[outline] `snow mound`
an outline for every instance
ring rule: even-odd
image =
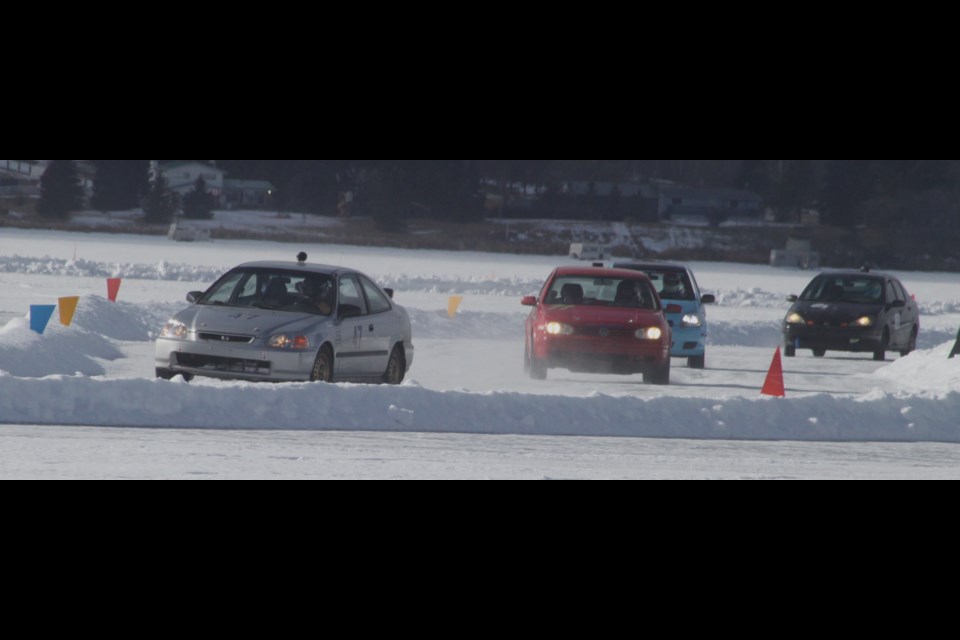
[[[427,390],[412,382],[398,387],[345,384],[302,383],[271,385],[206,380],[195,382],[55,376],[38,380],[0,375],[0,420],[19,423],[278,430],[314,430],[399,431],[632,437],[844,441],[929,441],[960,442],[960,393],[952,392],[938,397],[900,396],[875,392],[858,399],[821,394],[793,399],[755,398],[710,399],[704,398],[607,396],[599,393],[583,398],[498,392],[477,393]]]
[[[75,327],[63,327],[54,319],[42,336],[30,329],[28,318],[18,318],[8,322],[6,326],[0,329],[0,372],[22,377],[35,378],[53,375],[74,375],[96,376],[105,374],[104,367],[95,359],[114,360],[124,357],[123,353],[103,336]]]
[[[960,391],[960,357],[948,358],[954,344],[952,340],[931,349],[917,351],[878,370],[873,375],[888,380],[894,380],[906,390],[917,393],[943,394]]]

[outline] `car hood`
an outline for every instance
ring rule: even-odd
[[[612,325],[628,325],[633,326],[641,324],[653,325],[661,323],[662,315],[661,311],[655,311],[617,307],[572,306],[558,305],[556,306],[544,306],[544,315],[546,320],[564,323],[572,326],[597,324]]]
[[[302,332],[321,323],[332,322],[332,318],[301,313],[260,309],[204,305],[195,305],[177,314],[176,320],[183,322],[191,332],[213,332],[267,337],[278,332]]]
[[[793,305],[790,312],[799,313],[806,321],[821,322],[852,322],[863,316],[875,316],[883,310],[883,305],[819,302],[810,302],[800,301]]]

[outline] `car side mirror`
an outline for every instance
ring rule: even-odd
[[[701,304],[713,304],[717,301],[713,294],[706,294],[701,297]]]
[[[534,296],[526,296],[522,298],[521,303],[524,306],[536,306],[537,302],[537,298]]]
[[[384,291],[392,301],[393,297],[394,299],[394,293],[395,293],[394,289],[390,288],[384,288]]]
[[[905,301],[901,300],[896,300],[888,304],[888,308],[890,309],[901,308],[905,307]]]
[[[196,291],[192,291],[187,294],[186,299],[190,304],[194,304],[202,298],[204,292]]]
[[[796,295],[790,295],[785,299],[789,302],[794,303],[798,301],[798,296]]]

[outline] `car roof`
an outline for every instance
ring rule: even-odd
[[[627,269],[608,268],[600,267],[559,267],[555,270],[556,276],[573,276],[625,278],[649,280],[645,273]]]
[[[615,262],[613,267],[618,268],[638,269],[665,270],[687,271],[689,269],[686,265],[678,263],[663,262],[647,261],[642,262]]]
[[[304,263],[284,261],[257,261],[245,263],[234,268],[251,268],[281,270],[299,271],[303,271],[320,274],[331,275],[335,273],[357,273],[355,270],[337,266],[308,263]]]
[[[824,270],[815,277],[828,276],[859,277],[864,277],[873,276],[879,278],[887,278],[896,279],[895,277],[882,272],[872,271],[867,271],[848,269],[838,269],[834,270]]]

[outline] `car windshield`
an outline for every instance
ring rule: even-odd
[[[544,302],[551,305],[591,305],[655,310],[659,308],[656,296],[648,280],[581,276],[560,276],[555,279],[551,285]]]
[[[815,278],[799,298],[803,301],[862,304],[880,304],[884,302],[883,282],[881,278],[865,276],[861,277],[845,275],[830,275]]]
[[[643,269],[650,279],[662,300],[681,300],[688,301],[697,300],[694,289],[686,270],[665,270]]]
[[[267,309],[308,313],[316,315],[330,315],[335,305],[335,289],[332,277],[326,274],[306,273],[299,271],[291,271],[251,268],[233,270],[221,278],[203,295],[197,304]]]

